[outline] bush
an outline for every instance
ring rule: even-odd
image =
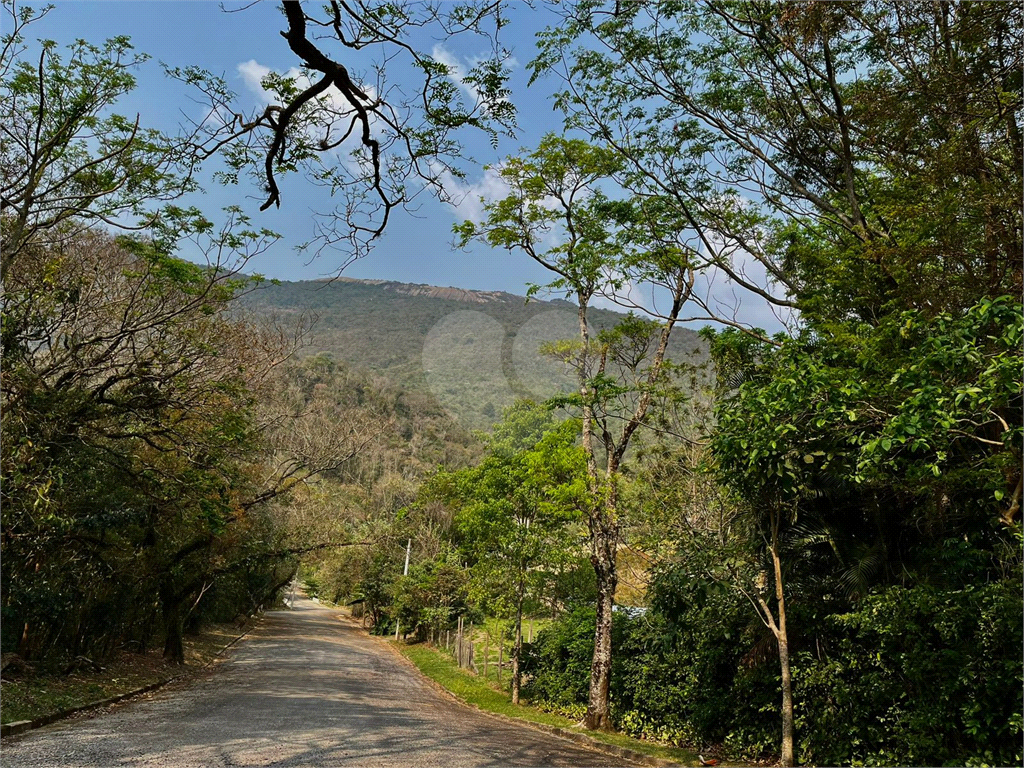
[[[547,702],[549,708],[569,710],[573,706],[586,705],[587,701],[591,662],[593,653],[596,616],[594,608],[578,608],[555,621],[539,633],[535,642],[526,646],[523,662],[523,669],[526,680],[522,694],[531,699]]]
[[[988,584],[955,588],[893,586],[866,597],[845,613],[821,613],[827,602],[807,600],[790,606],[798,746],[803,763],[831,765],[1021,765],[1021,701],[1024,610],[1020,598],[1020,579],[1011,578]],[[652,610],[633,617],[616,612],[613,630],[612,708],[616,726],[631,735],[694,746],[723,742],[730,751],[750,757],[769,757],[778,750],[780,690],[776,647],[740,597],[727,588],[693,578],[681,571],[662,573],[654,584]],[[586,705],[594,631],[594,609],[577,609],[552,623],[529,649],[525,669],[530,676],[525,691],[544,708],[577,717]]]
[[[1021,765],[1021,692],[1023,681],[1021,656],[1023,615],[1019,580],[1009,579],[998,582],[943,591],[927,586],[889,588],[862,600],[852,612],[830,617],[828,622],[839,640],[822,660],[803,653],[795,666],[798,701],[803,702],[797,724],[805,760],[821,764],[912,765]]]

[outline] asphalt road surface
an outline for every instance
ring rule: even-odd
[[[617,766],[624,762],[540,731],[490,718],[441,694],[381,642],[340,619],[338,613],[298,597],[294,610],[268,613],[261,624],[213,674],[186,686],[169,688],[87,719],[66,720],[4,741],[0,747],[0,767],[49,766],[60,768],[75,766],[417,766]]]

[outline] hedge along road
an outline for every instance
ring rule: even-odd
[[[88,719],[69,720],[4,740],[0,753],[2,767],[29,766],[293,766],[618,766],[624,762],[530,728],[499,721],[442,695],[379,641],[337,618],[339,613],[298,597],[293,610],[272,612],[215,673],[192,685],[167,690]]]

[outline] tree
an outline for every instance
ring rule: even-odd
[[[170,571],[198,547],[207,547],[235,516],[247,482],[241,467],[249,458],[254,435],[250,407],[271,353],[264,338],[225,317],[226,304],[245,283],[219,270],[179,261],[155,242],[120,240],[96,233],[54,247],[26,249],[8,274],[4,299],[3,435],[11,450],[4,453],[4,571],[7,603],[40,618],[38,628],[26,625],[20,645],[33,653],[63,622],[73,644],[83,642],[74,632],[114,634],[122,628],[95,626],[93,618],[60,622],[60,611],[92,611],[100,584],[106,570],[126,568],[133,559]],[[264,232],[212,232],[210,250],[260,248],[268,237]]]
[[[591,546],[591,560],[597,576],[598,606],[590,695],[586,721],[588,728],[611,729],[609,691],[612,655],[612,615],[617,579],[619,473],[632,437],[648,418],[650,406],[665,378],[665,356],[671,331],[693,289],[694,273],[691,264],[696,245],[688,241],[659,198],[612,200],[601,189],[623,166],[612,151],[577,140],[548,135],[534,152],[505,161],[499,174],[513,191],[503,200],[486,204],[487,220],[478,226],[469,221],[455,228],[464,243],[476,238],[492,246],[522,251],[556,276],[545,288],[564,292],[577,302],[579,339],[551,345],[546,351],[575,368],[579,393],[565,402],[581,410],[582,436],[592,499],[587,513]],[[632,301],[627,287],[636,283],[656,286],[669,296],[662,324],[631,316],[618,327],[598,338],[592,338],[586,315],[594,297],[603,294]]]
[[[472,574],[487,603],[496,608],[498,613],[512,616],[514,636],[512,652],[512,702],[519,703],[522,678],[523,614],[527,601],[537,602],[543,595],[550,576],[575,548],[570,524],[580,515],[581,481],[585,474],[585,459],[576,444],[578,426],[570,421],[557,424],[545,408],[520,400],[506,411],[489,441],[489,453],[478,466],[459,472],[452,489],[459,507],[455,521],[465,540],[464,547],[473,558]]]
[[[111,112],[120,98],[137,86],[133,71],[149,57],[135,52],[127,37],[115,37],[98,46],[80,39],[68,47],[65,60],[53,41],[42,41],[37,53],[24,41],[24,28],[48,13],[4,1],[4,14],[9,17],[8,31],[3,35],[0,53],[0,127],[4,137],[0,159],[0,218],[2,222],[3,278],[32,243],[50,244],[49,238],[69,238],[98,224],[128,229],[141,229],[156,221],[154,206],[174,199],[195,188],[193,177],[198,159],[189,146],[190,137],[174,137],[142,126],[139,115],[132,118]]]
[[[817,544],[827,544],[836,555],[831,565],[838,590],[856,598],[868,594],[874,585],[915,577],[923,581],[951,578],[950,568],[935,559],[946,543],[958,537],[997,560],[1017,526],[1021,430],[1016,425],[1022,404],[1019,381],[1021,305],[1004,299],[982,302],[955,320],[947,314],[928,319],[920,312],[908,312],[836,340],[805,334],[775,348],[760,344],[755,352],[736,350],[752,344],[726,332],[712,346],[722,371],[729,372],[728,360],[750,360],[741,370],[743,384],[720,403],[713,447],[721,478],[740,495],[749,516],[758,523],[771,558],[778,609],[776,620],[760,596],[751,597],[778,640],[783,682],[783,760],[794,760],[793,718],[781,553],[788,539],[799,538],[798,517],[805,534],[812,520],[818,527]],[[993,529],[998,523],[1009,530],[1002,534]],[[967,572],[955,578],[975,578]]]
[[[938,5],[786,3],[612,4],[583,2],[567,6],[563,24],[546,32],[534,72],[556,74],[566,84],[557,101],[568,113],[567,125],[604,142],[623,164],[622,182],[635,196],[661,198],[703,245],[693,267],[710,275],[722,272],[733,284],[781,309],[798,311],[803,328],[771,339],[705,294],[690,299],[713,318],[749,336],[718,334],[716,362],[722,392],[737,391],[718,405],[714,453],[724,482],[740,495],[773,561],[779,558],[793,520],[821,519],[842,560],[841,581],[855,594],[913,562],[921,578],[931,572],[912,521],[931,520],[925,552],[946,536],[965,535],[985,552],[1005,546],[988,522],[1014,510],[1018,471],[991,471],[1016,457],[1019,386],[999,384],[1018,319],[993,309],[1019,295],[1021,148],[1020,8],[951,3]],[[784,764],[796,759],[789,696],[784,693]],[[783,609],[783,569],[774,565],[777,610]],[[955,362],[957,374],[939,373],[938,359]],[[971,417],[957,410],[973,403],[981,410]],[[753,599],[768,624],[768,608]]]

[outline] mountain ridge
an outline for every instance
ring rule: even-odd
[[[520,301],[524,303],[539,301],[546,304],[555,304],[575,307],[572,302],[562,299],[536,299],[504,291],[460,288],[456,286],[439,286],[423,283],[408,283],[394,280],[354,278],[345,276],[304,281],[293,281],[299,283],[317,283],[324,285],[338,282],[377,286],[385,290],[412,296],[420,295],[428,297],[463,301],[480,304],[489,303],[494,301],[512,303]]]
[[[293,322],[304,316],[316,319],[310,343],[301,353],[307,356],[326,353],[352,367],[381,374],[398,387],[430,394],[439,404],[473,429],[489,426],[516,397],[544,399],[574,386],[565,366],[539,353],[542,343],[578,337],[577,305],[563,299],[535,299],[500,291],[485,291],[383,280],[337,277],[302,281],[273,281],[248,294],[243,301],[250,309]],[[669,353],[672,360],[699,363],[706,359],[706,346],[694,330],[680,327],[674,330]],[[592,308],[588,314],[594,331],[611,328],[627,315],[603,308]]]

